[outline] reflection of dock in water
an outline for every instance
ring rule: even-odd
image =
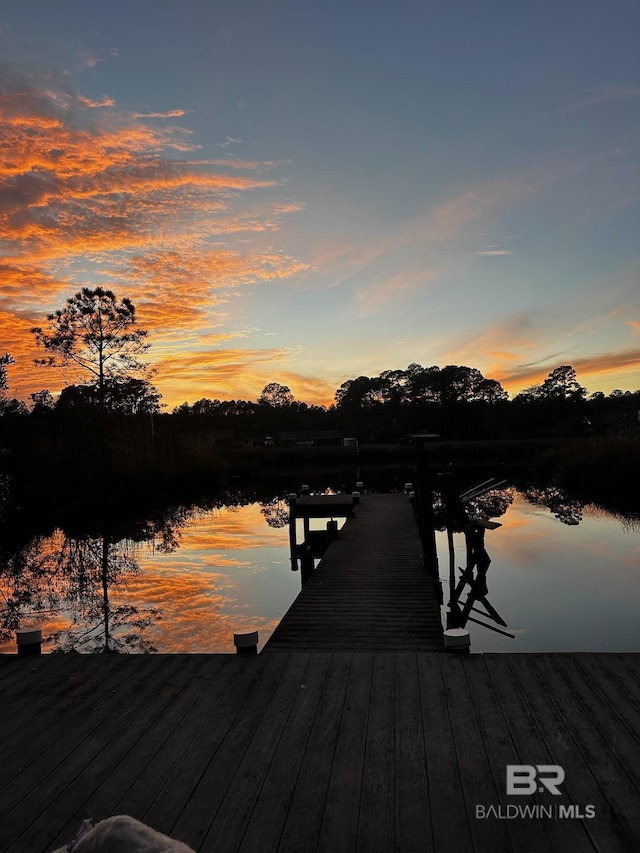
[[[406,494],[365,494],[354,507],[351,498],[346,496],[299,497],[292,506],[292,516],[304,518],[305,533],[303,545],[298,545],[292,533],[293,559],[301,558],[304,587],[265,646],[264,652],[289,651],[395,651],[404,650],[421,651],[441,649],[443,644],[440,610],[432,579],[424,565],[420,540],[411,502]],[[317,567],[313,569],[314,532],[326,537],[325,531],[309,531],[308,518],[346,517],[350,515],[336,538],[332,538]]]

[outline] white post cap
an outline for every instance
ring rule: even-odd
[[[255,646],[258,644],[258,630],[234,633],[234,646],[237,648],[245,648]]]

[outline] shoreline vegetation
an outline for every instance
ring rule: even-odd
[[[420,452],[435,470],[483,468],[510,480],[522,473],[581,493],[619,509],[636,509],[635,490],[639,472],[640,390],[586,393],[571,365],[556,366],[542,383],[523,389],[512,400],[499,382],[466,365],[429,366],[412,363],[403,370],[386,370],[374,377],[362,376],[341,383],[329,408],[297,401],[288,386],[273,381],[266,385],[256,401],[204,399],[162,413],[161,393],[150,383],[156,372],[143,358],[148,350],[147,331],[138,327],[135,307],[129,298],[118,299],[112,290],[83,288],[31,331],[42,354],[36,365],[64,370],[79,383],[65,386],[56,398],[46,389],[30,394],[31,405],[9,396],[12,354],[0,355],[0,525],[11,526],[18,518],[74,510],[79,514],[95,508],[108,514],[123,506],[157,500],[178,501],[189,495],[209,495],[240,481],[247,483],[270,477],[285,494],[308,480],[349,490],[369,473],[369,489],[398,488],[411,477]],[[405,446],[426,433],[439,440],[420,449]]]
[[[328,487],[350,493],[359,479],[372,491],[395,491],[412,481],[419,458],[423,456],[434,476],[436,490],[438,473],[452,470],[470,485],[491,476],[517,486],[523,482],[560,487],[575,497],[609,510],[633,516],[640,515],[637,492],[640,475],[640,439],[636,435],[597,438],[436,441],[422,449],[391,444],[345,446],[210,448],[188,446],[168,458],[153,451],[131,459],[131,445],[110,445],[102,452],[81,452],[76,458],[70,448],[48,457],[31,448],[31,453],[3,454],[0,466],[0,511],[4,528],[29,526],[35,518],[51,520],[104,512],[117,515],[163,504],[190,503],[240,491],[254,491],[257,497],[273,496],[274,487],[283,496],[308,482],[312,490]]]

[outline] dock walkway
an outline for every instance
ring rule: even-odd
[[[5,853],[47,853],[73,839],[83,819],[127,813],[205,853],[454,853],[566,853],[629,853],[640,850],[640,654],[505,654],[463,655],[430,652],[368,653],[284,653],[255,655],[0,656],[0,852]],[[560,765],[566,774],[559,793],[506,796],[506,768],[508,764]],[[530,816],[502,820],[506,807],[531,809]],[[495,816],[477,817],[478,806],[494,808]]]
[[[425,651],[443,648],[443,638],[440,609],[432,580],[423,563],[420,540],[410,500],[406,494],[366,494],[354,508],[354,517],[348,519],[263,649],[263,653],[289,651]],[[301,499],[301,511],[315,515],[314,507],[323,505],[320,499]],[[329,502],[326,515],[332,515]]]

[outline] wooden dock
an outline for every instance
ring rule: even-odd
[[[353,509],[354,517],[347,520],[265,646],[262,652],[301,651],[423,651],[443,648],[443,638],[440,609],[432,579],[424,565],[420,540],[409,497],[404,494],[366,494]],[[328,498],[300,498],[295,511],[307,518],[349,514],[351,501],[346,506],[344,495]]]
[[[353,853],[395,853],[417,851],[444,853],[545,852],[608,853],[640,851],[640,654],[506,654],[460,655],[428,652],[336,653],[285,653],[256,655],[0,656],[0,850],[4,853],[47,853],[72,839],[83,819],[127,813],[184,842],[200,853]],[[566,775],[559,794],[506,795],[506,765],[561,765]],[[478,807],[499,809],[530,807],[530,817],[478,817]],[[551,817],[533,807],[553,809]]]

